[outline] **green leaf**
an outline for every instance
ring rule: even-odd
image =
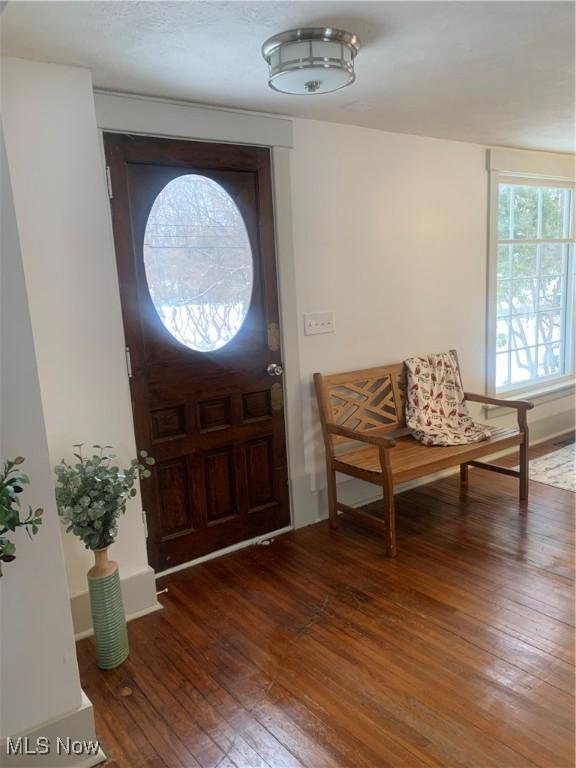
[[[79,455],[80,463],[69,467],[64,460],[55,468],[56,480],[56,499],[59,516],[72,532],[82,540],[86,548],[91,549],[106,546],[114,541],[117,535],[117,524],[119,516],[125,513],[127,500],[138,494],[135,485],[143,470],[148,471],[136,459],[132,459],[128,468],[121,470],[114,462],[114,453],[104,454],[102,450],[113,448],[105,445],[100,453],[82,459]]]

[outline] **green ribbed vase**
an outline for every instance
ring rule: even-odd
[[[118,566],[115,562],[108,560],[107,549],[94,551],[95,559],[95,565],[88,573],[88,582],[93,625],[94,629],[97,665],[100,669],[111,669],[117,667],[125,661],[129,653],[127,629],[122,597]]]

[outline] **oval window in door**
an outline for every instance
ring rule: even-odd
[[[216,181],[197,174],[179,176],[167,184],[157,197],[150,212],[145,230],[143,254],[146,277],[152,302],[163,325],[176,340],[191,349],[204,352],[218,350],[230,342],[241,329],[249,309],[253,286],[253,261],[250,243],[242,216],[231,196]]]

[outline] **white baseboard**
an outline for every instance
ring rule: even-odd
[[[106,757],[97,740],[95,729],[92,703],[82,690],[82,703],[78,708],[55,719],[37,726],[30,730],[2,740],[0,744],[0,763],[3,768],[90,768],[105,761]],[[88,745],[88,750],[81,749],[81,743]],[[74,754],[75,749],[79,749],[82,754]],[[13,755],[14,749],[19,753]]]
[[[149,567],[140,572],[121,579],[122,595],[127,621],[135,619],[161,609],[161,605],[158,601],[156,595],[155,575],[153,569]],[[71,609],[76,641],[91,636],[93,633],[89,595],[88,591],[77,594],[71,598]]]

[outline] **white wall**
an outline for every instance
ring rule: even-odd
[[[37,536],[31,540],[22,529],[13,535],[17,547],[16,560],[3,566],[4,575],[0,580],[0,614],[1,636],[0,665],[1,682],[0,717],[0,738],[26,731],[80,707],[82,703],[58,518],[56,511],[31,328],[10,185],[2,139],[0,167],[2,211],[0,289],[0,381],[0,460],[22,455],[27,459],[23,468],[33,481],[23,495],[23,512],[29,505],[44,508],[43,523]]]
[[[134,439],[114,253],[94,108],[91,76],[87,70],[4,58],[2,70],[2,102],[7,150],[29,299],[51,463],[55,464],[62,456],[70,456],[72,443],[112,444],[124,463],[135,455]],[[121,523],[119,537],[110,554],[119,561],[122,578],[148,569],[140,502],[134,499]],[[71,534],[63,537],[71,595],[87,591],[85,574],[91,564],[92,557]],[[156,603],[151,580],[150,604]]]
[[[324,487],[323,456],[310,378],[316,370],[327,373],[399,361],[410,355],[456,348],[459,354],[465,385],[470,391],[485,391],[485,343],[488,179],[486,169],[486,149],[478,145],[383,132],[359,127],[296,119],[291,167],[295,270],[300,324],[300,354],[307,469],[314,487]],[[541,437],[574,426],[574,404],[570,396],[536,408],[530,415],[531,422],[543,421],[536,434]],[[302,313],[318,310],[335,310],[336,334],[304,337]],[[372,492],[352,481],[344,492],[363,497]],[[505,417],[495,423],[513,423],[515,418]],[[474,415],[483,418],[479,408]]]

